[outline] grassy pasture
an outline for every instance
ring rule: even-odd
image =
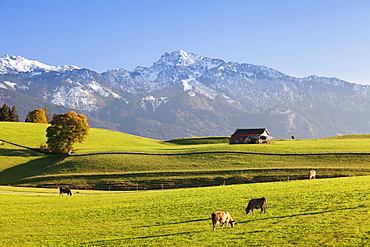
[[[370,158],[366,155],[311,155],[307,156],[303,155],[284,156],[278,155],[232,154],[199,154],[177,155],[172,156],[164,155],[113,154],[107,155],[93,155],[68,157],[52,167],[41,172],[37,175],[18,180],[17,184],[23,186],[46,186],[53,187],[57,184],[66,184],[81,188],[116,189],[122,190],[145,189],[209,186],[240,183],[305,179],[309,168],[315,168],[318,172],[318,178],[345,176],[370,175]]]
[[[255,182],[296,180],[307,178],[308,169],[317,169],[319,178],[366,175],[370,175],[370,135],[345,136],[319,139],[301,140],[276,140],[274,144],[264,145],[229,145],[227,137],[184,138],[166,141],[160,141],[102,129],[91,129],[90,134],[85,142],[75,145],[75,150],[72,156],[43,154],[21,147],[7,144],[0,146],[0,184],[9,185],[39,187],[56,187],[56,185],[66,185],[76,188],[127,190],[211,186],[225,184],[235,184]],[[32,148],[36,148],[46,141],[45,134],[48,124],[15,123],[0,122],[0,138],[14,143]]]
[[[21,188],[4,186],[0,188],[0,227],[0,246],[366,246],[370,245],[370,194],[370,177],[353,177],[250,184],[187,189],[129,192],[118,192],[74,190],[74,196],[58,196],[56,189]],[[235,228],[212,231],[210,213],[219,210],[228,210],[237,222]],[[263,196],[268,199],[267,214],[246,215],[244,210],[249,199]]]
[[[76,149],[72,156],[44,154],[7,143],[0,146],[0,184],[43,188],[0,186],[0,246],[225,246],[370,246],[370,198],[369,194],[370,182],[370,176],[370,135],[346,136],[307,140],[277,140],[272,145],[228,145],[226,137],[186,138],[167,141],[159,141],[106,130],[92,129],[85,143],[75,145]],[[0,122],[0,138],[24,146],[35,148],[46,142],[45,131],[48,125],[40,124]],[[236,228],[212,231],[210,213],[218,210],[228,210],[238,222]],[[268,213],[264,215],[245,216],[244,210],[249,198],[268,197]],[[74,196],[59,196],[55,185],[71,185]],[[308,170],[313,168],[318,171],[318,179],[311,181],[306,179]],[[85,188],[104,189],[105,191],[89,190]],[[185,186],[189,189],[170,189]],[[265,183],[254,182],[281,181]]]
[[[276,140],[274,144],[266,145],[229,145],[227,137],[184,138],[166,141],[162,141],[135,136],[119,132],[92,128],[88,137],[82,144],[78,143],[75,144],[75,154],[104,153],[136,153],[169,154],[201,152],[237,152],[285,154],[306,154],[329,153],[370,153],[370,135],[359,135],[345,136],[317,139]],[[10,141],[14,143],[32,148],[38,148],[41,144],[46,142],[46,132],[47,124],[40,124],[16,122],[0,122],[0,139]]]

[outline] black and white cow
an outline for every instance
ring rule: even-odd
[[[256,199],[251,199],[249,202],[247,207],[246,208],[246,214],[248,215],[250,211],[253,215],[254,213],[254,209],[261,209],[261,214],[262,212],[266,213],[267,203],[267,202],[266,198],[260,198]]]
[[[64,187],[58,187],[60,195],[64,195],[62,194],[65,193],[71,196],[72,196],[72,192],[71,192],[70,188]]]

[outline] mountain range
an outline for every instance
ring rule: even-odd
[[[262,66],[210,58],[180,50],[162,55],[151,67],[137,67],[131,71],[124,69],[112,69],[102,73],[87,69],[69,65],[63,66],[52,66],[18,56],[6,55],[0,58],[0,103],[15,105],[22,122],[29,111],[47,106],[53,114],[73,110],[86,115],[92,127],[110,129],[146,137],[164,140],[183,137],[200,136],[229,136],[238,128],[251,128],[260,127],[267,128],[275,138],[313,138],[347,134],[370,133],[370,86],[352,83],[335,78],[312,76],[301,78],[290,76],[271,68]]]

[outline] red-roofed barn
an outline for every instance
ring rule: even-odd
[[[265,128],[260,128],[258,129],[237,129],[231,136],[229,140],[229,144],[255,144],[270,143],[274,137],[270,136],[270,135],[269,131]]]

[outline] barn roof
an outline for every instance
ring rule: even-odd
[[[261,136],[261,135],[265,136],[270,135],[270,134],[266,128],[257,128],[253,129],[238,129],[232,134],[230,139],[233,140],[244,139],[248,137],[249,136]]]

